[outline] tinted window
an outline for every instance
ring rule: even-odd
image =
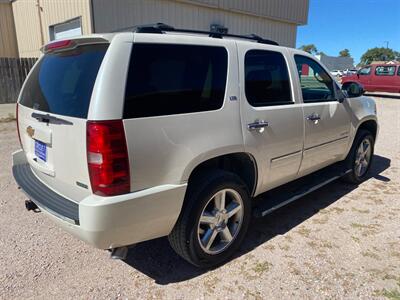
[[[324,101],[335,100],[335,96],[334,85],[332,78],[328,74],[317,62],[309,58],[299,55],[295,55],[295,60],[297,67],[301,85],[303,100],[305,103],[310,102],[317,102]]]
[[[95,80],[100,66],[108,46],[106,45],[89,45],[87,46],[81,46],[73,50],[50,54],[46,54],[38,63],[34,69],[21,94],[21,104],[33,109],[51,113],[80,118],[86,118],[87,116],[91,96]]]
[[[253,106],[264,106],[294,103],[291,100],[291,93],[288,70],[284,57],[281,53],[261,50],[251,50],[246,53],[245,60],[245,91],[248,102]]]
[[[400,65],[398,68],[397,75],[399,75],[400,77]]]
[[[221,108],[223,104],[227,72],[227,52],[225,48],[219,47],[195,46],[190,45],[137,44],[133,46],[126,87],[124,118],[131,118],[166,115],[215,110]]]
[[[360,69],[358,73],[360,75],[369,75],[371,71],[371,67],[365,67],[361,69]]]
[[[395,73],[395,66],[377,66],[375,70],[375,74],[378,76],[393,76]]]

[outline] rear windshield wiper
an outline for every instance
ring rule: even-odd
[[[57,117],[52,116],[48,114],[32,113],[32,115],[31,116],[36,119],[40,122],[48,123],[61,124],[69,125],[73,125],[73,123],[67,120],[62,119]]]

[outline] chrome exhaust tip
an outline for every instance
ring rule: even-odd
[[[127,246],[122,246],[124,247],[119,247],[111,249],[111,254],[110,258],[112,259],[116,259],[125,260],[127,256],[129,249]]]

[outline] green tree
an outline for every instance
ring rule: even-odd
[[[342,57],[350,57],[350,53],[349,49],[345,48],[347,49],[344,49],[339,52],[339,56]]]
[[[322,55],[328,56],[327,55],[327,54],[322,51],[321,51],[317,54]]]
[[[315,45],[313,44],[309,44],[307,45],[303,45],[298,49],[300,49],[311,54],[318,54],[318,51]]]
[[[373,61],[388,61],[390,60],[399,59],[400,55],[400,53],[389,48],[380,47],[377,47],[369,49],[361,56],[360,64],[365,65],[369,64]]]

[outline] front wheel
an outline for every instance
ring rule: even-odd
[[[189,262],[200,267],[214,267],[228,260],[233,254],[243,240],[249,224],[251,213],[251,204],[246,186],[236,174],[218,170],[210,174],[200,177],[189,186],[182,213],[169,237],[170,244],[177,253]]]
[[[369,170],[371,166],[372,161],[374,152],[374,138],[370,132],[365,130],[361,130],[356,134],[355,140],[348,156],[345,162],[347,167],[351,170],[343,179],[348,182],[357,184],[361,182],[366,179]]]

